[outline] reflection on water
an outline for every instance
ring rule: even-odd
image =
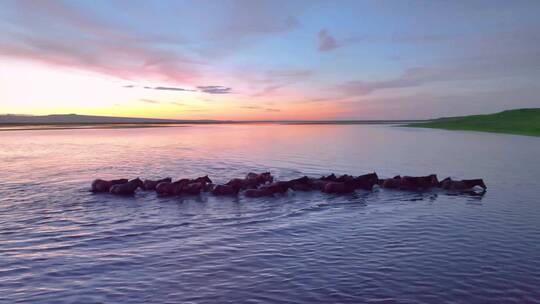
[[[539,303],[540,269],[540,208],[538,204],[540,167],[536,159],[540,152],[540,142],[537,138],[508,135],[414,129],[387,126],[339,125],[207,125],[172,128],[0,132],[0,302],[56,303],[233,302],[289,303],[336,302],[434,303],[477,302]],[[289,193],[274,198],[216,197],[211,196],[159,198],[153,193],[138,192],[133,198],[91,194],[87,190],[93,178],[144,177],[194,177],[207,174],[219,182],[267,169],[281,179],[310,175],[377,172],[385,178],[399,174],[418,175],[438,173],[439,177],[484,178],[489,188],[485,196],[459,195],[438,191],[419,193],[386,190],[362,191],[344,197],[315,193]]]

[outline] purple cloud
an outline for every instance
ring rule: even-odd
[[[322,52],[325,52],[330,51],[339,47],[338,42],[337,44],[336,39],[325,30],[323,29],[318,33],[319,43],[318,50]]]
[[[217,86],[211,85],[213,86],[198,86],[197,88],[201,91],[205,93],[214,94],[227,94],[231,93],[232,88],[228,87],[221,86]]]
[[[447,62],[447,66],[435,67],[418,67],[406,69],[404,73],[397,77],[385,80],[369,81],[351,81],[339,86],[339,90],[345,92],[350,95],[364,96],[381,90],[417,87],[427,84],[439,82],[467,81],[464,85],[475,86],[474,80],[484,80],[526,75],[534,75],[538,73],[538,65],[533,65],[530,63],[531,55],[515,56],[511,53],[503,55],[500,54],[492,55],[492,59],[488,54],[480,57],[475,56],[457,59],[451,62]]]
[[[283,2],[275,1],[230,0],[232,1],[211,2],[217,4],[216,10],[220,10],[227,17],[222,19],[220,23],[215,29],[210,31],[207,39],[212,42],[210,48],[204,48],[199,50],[201,54],[206,57],[210,56],[213,58],[226,56],[232,54],[239,49],[248,46],[252,45],[262,38],[268,36],[287,32],[297,28],[299,25],[299,21],[295,15],[309,3],[289,1]]]
[[[180,87],[164,87],[160,86],[158,87],[154,87],[151,89],[158,90],[175,91],[185,91],[192,92],[196,90],[182,88]]]
[[[390,89],[412,87],[418,86],[426,82],[435,81],[436,79],[440,79],[441,73],[440,71],[421,68],[412,68],[414,69],[409,69],[402,75],[394,79],[375,81],[349,81],[340,87],[346,92],[353,95],[367,95],[376,91]]]

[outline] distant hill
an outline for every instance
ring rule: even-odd
[[[540,136],[540,108],[530,108],[528,109],[521,109],[509,110],[493,114],[481,115],[475,115],[459,117],[442,118],[433,120],[428,122],[414,123],[406,125],[410,127],[433,128],[452,130],[463,130],[488,132],[505,133],[534,136]]]
[[[26,125],[47,124],[170,124],[193,123],[211,123],[217,121],[207,120],[182,120],[160,119],[138,118],[117,117],[103,116],[80,115],[74,114],[61,114],[40,116],[22,115],[0,115],[0,124],[22,124]]]
[[[61,114],[40,116],[24,115],[16,115],[8,114],[6,115],[0,115],[0,125],[54,125],[99,124],[219,124],[242,123],[269,123],[292,124],[379,124],[404,123],[415,122],[412,120],[403,120],[399,121],[395,120],[326,120],[322,121],[304,120],[260,120],[242,121],[220,120],[185,120],[163,119],[139,118],[116,117],[102,116],[97,116],[70,114]]]

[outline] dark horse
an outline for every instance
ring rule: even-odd
[[[286,181],[278,181],[268,184],[264,185],[257,189],[249,189],[244,192],[244,194],[248,197],[253,197],[272,196],[277,193],[284,194],[289,189],[291,185],[290,182]]]
[[[155,190],[157,185],[162,182],[169,182],[169,183],[173,180],[170,178],[162,178],[164,179],[156,180],[144,180],[143,185],[143,189],[146,190]]]
[[[228,195],[237,195],[240,190],[253,190],[257,189],[261,185],[273,181],[273,177],[270,172],[265,172],[260,174],[249,172],[244,179],[236,178],[230,180],[226,183],[221,185],[217,185],[211,190],[213,195],[219,196]],[[257,195],[261,196],[263,195],[256,190],[257,194],[253,191],[254,195]],[[249,191],[247,196],[251,195]]]
[[[438,187],[439,183],[436,175],[432,174],[427,176],[420,176],[416,177],[412,176],[396,176],[393,178],[384,180],[382,183],[382,188],[397,189],[411,191],[418,191],[427,190],[434,187]]]
[[[303,176],[303,177],[286,181],[288,187],[295,191],[310,191],[315,189],[315,186],[313,182],[309,177],[305,176]]]
[[[136,189],[140,187],[142,188],[143,186],[143,181],[138,178],[136,178],[126,183],[122,184],[113,185],[110,189],[110,193],[116,195],[133,195]]]
[[[245,180],[253,181],[259,183],[259,184],[263,184],[269,182],[273,182],[273,177],[270,172],[266,172],[262,173],[259,174],[250,172],[246,175]]]
[[[338,177],[333,174],[326,176],[321,177],[317,183],[320,190],[326,193],[341,194],[345,194],[353,192],[358,189],[367,190],[372,190],[374,185],[378,184],[379,180],[378,175],[374,172],[371,173],[355,177],[351,175],[342,175]]]
[[[171,195],[176,195],[180,193],[181,186],[180,181],[175,181],[177,182],[162,182],[156,185],[155,191],[156,191],[158,195],[166,196]]]
[[[216,186],[216,188],[212,193],[215,195],[226,195],[237,194],[240,190],[251,189],[255,189],[264,184],[273,181],[273,176],[269,172],[265,172],[260,174],[249,172],[244,179],[236,178],[232,179],[225,184]]]
[[[209,191],[214,187],[211,180],[208,176],[204,176],[193,179],[181,179],[177,181],[173,182],[167,181],[159,183],[155,188],[156,192],[160,195],[178,195],[182,194],[197,195],[204,191]]]
[[[432,175],[416,177],[406,176],[402,177],[402,184],[400,189],[412,191],[428,190],[428,189],[439,186],[439,182],[437,176],[434,174],[430,174]]]
[[[97,179],[92,182],[91,187],[91,191],[94,192],[109,192],[111,187],[114,185],[123,184],[128,182],[128,179],[105,180],[100,179]]]
[[[442,189],[449,190],[453,190],[462,191],[471,190],[475,187],[478,186],[482,188],[484,192],[485,191],[487,190],[487,187],[482,179],[457,180],[453,180],[449,177],[440,182],[440,186]]]
[[[217,196],[232,195],[237,195],[241,188],[230,185],[225,185],[227,184],[223,185],[217,185],[211,190],[213,195]]]

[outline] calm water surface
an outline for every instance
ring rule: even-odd
[[[0,132],[0,303],[412,303],[540,303],[540,138],[522,136],[354,125],[346,126],[212,125],[143,129],[22,131]],[[283,179],[306,175],[316,176],[333,172],[359,175],[376,170],[383,177],[437,173],[440,177],[485,178],[489,188],[485,197],[455,196],[442,192],[412,193],[384,190],[357,193],[343,197],[313,193],[291,193],[273,198],[254,199],[203,196],[195,197],[159,198],[153,193],[137,192],[136,197],[122,198],[88,193],[88,187],[93,178],[145,177],[195,177],[208,174],[218,183],[250,172],[266,170]]]

